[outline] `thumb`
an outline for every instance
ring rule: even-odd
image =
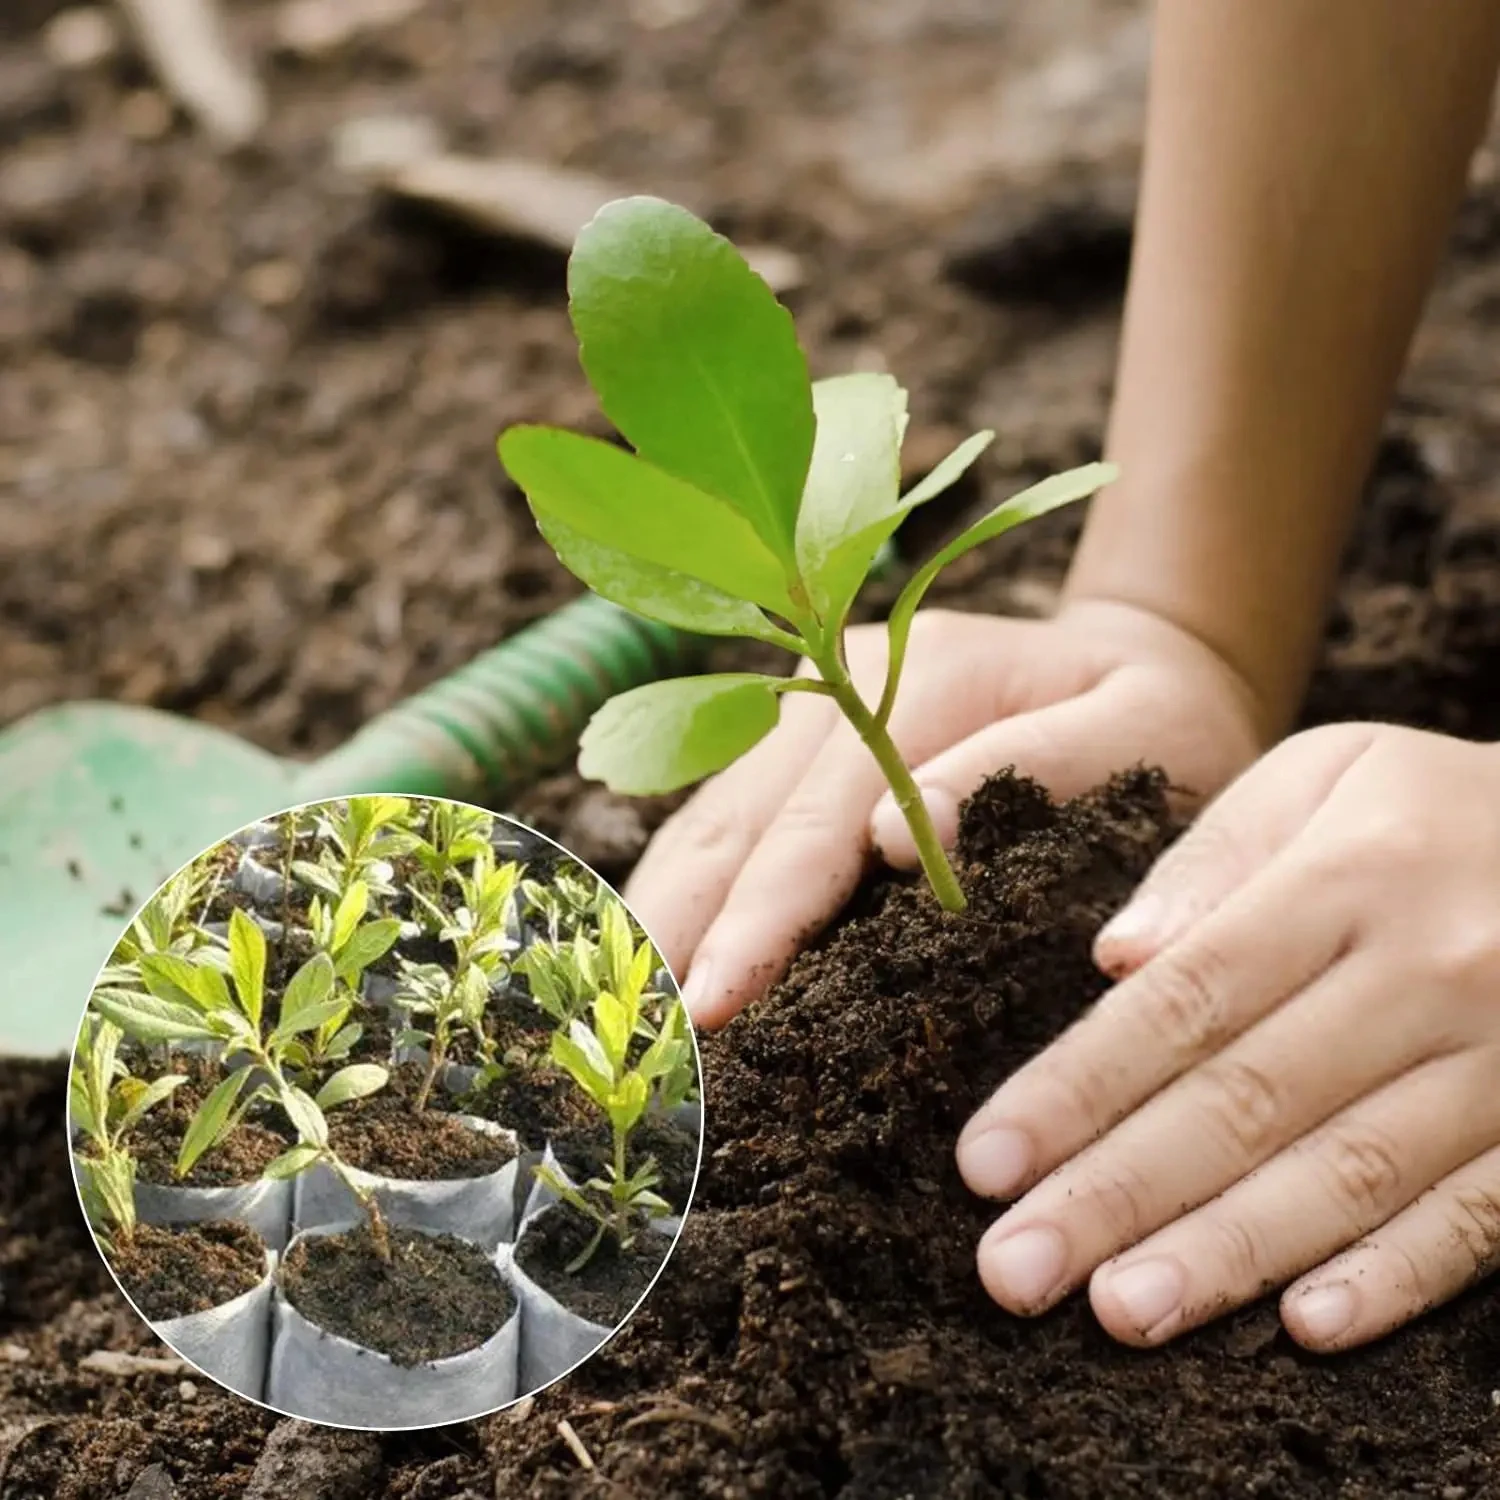
[[[990,776],[1007,768],[1040,782],[1059,801],[1086,792],[1141,756],[1121,751],[1119,726],[1123,707],[1114,683],[1108,679],[1093,689],[1039,709],[1016,714],[984,727],[916,768],[914,778],[938,834],[945,846],[951,846],[957,834],[959,805]],[[875,807],[871,819],[872,840],[888,863],[898,868],[916,868],[919,859],[909,827],[889,792]]]
[[[1208,806],[1193,826],[1159,859],[1123,909],[1098,933],[1093,956],[1098,967],[1117,981],[1143,966],[1229,897],[1293,840],[1376,736],[1375,725],[1349,725],[1303,733],[1282,742],[1236,780]]]

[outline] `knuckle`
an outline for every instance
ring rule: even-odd
[[[1500,978],[1500,928],[1493,917],[1487,914],[1455,920],[1449,932],[1430,945],[1427,958],[1433,978],[1443,987],[1467,988],[1480,987],[1487,989]]]
[[[837,819],[830,811],[828,800],[821,796],[815,797],[799,791],[789,797],[777,814],[768,836],[777,840],[823,843],[838,829]]]
[[[1123,1245],[1136,1243],[1157,1226],[1152,1211],[1152,1193],[1148,1177],[1137,1168],[1122,1162],[1100,1171],[1089,1180],[1086,1196],[1102,1221],[1112,1242]]]
[[[1390,806],[1364,823],[1358,832],[1359,856],[1365,867],[1384,878],[1392,868],[1408,867],[1423,860],[1430,851],[1430,824],[1417,808],[1408,806]]]
[[[733,810],[708,800],[695,798],[664,822],[658,837],[664,844],[669,844],[674,858],[696,861],[718,862],[740,856],[747,842],[745,820],[735,816]]]
[[[1278,1145],[1284,1114],[1283,1092],[1270,1074],[1248,1062],[1231,1058],[1219,1058],[1203,1067],[1206,1090],[1203,1105],[1209,1129],[1249,1159],[1259,1161]]]
[[[1464,1184],[1457,1189],[1450,1214],[1453,1233],[1466,1256],[1470,1258],[1475,1276],[1486,1275],[1500,1264],[1500,1188],[1493,1189],[1477,1184]]]
[[[1273,1279],[1275,1263],[1262,1232],[1253,1221],[1226,1214],[1215,1214],[1209,1220],[1211,1262],[1234,1285],[1239,1288],[1260,1287]]]
[[[1319,1149],[1329,1189],[1338,1204],[1361,1222],[1383,1219],[1400,1197],[1404,1174],[1398,1149],[1388,1138],[1368,1127],[1339,1126],[1331,1128]]]
[[[1139,999],[1141,1015],[1161,1044],[1175,1053],[1201,1054],[1212,1051],[1228,1039],[1229,1031],[1224,985],[1224,962],[1214,949],[1200,942],[1176,952],[1168,951],[1141,974],[1144,990]]]

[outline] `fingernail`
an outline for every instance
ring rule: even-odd
[[[713,985],[713,966],[710,960],[695,956],[681,990],[681,997],[690,1019],[696,1022],[710,1009],[714,998]]]
[[[1014,1197],[1031,1174],[1034,1155],[1029,1137],[1022,1132],[1011,1128],[992,1128],[960,1140],[956,1154],[961,1173],[971,1190],[981,1195],[996,1198]]]
[[[1096,940],[1096,946],[1101,952],[1107,948],[1130,950],[1152,945],[1164,923],[1166,911],[1165,902],[1159,897],[1148,894],[1129,903],[1102,928]]]
[[[1331,1343],[1346,1333],[1354,1323],[1356,1310],[1354,1292],[1345,1283],[1335,1283],[1311,1289],[1297,1297],[1293,1304],[1295,1319],[1307,1337],[1315,1343]]]
[[[1105,1285],[1106,1292],[1118,1302],[1126,1317],[1142,1335],[1148,1335],[1166,1321],[1182,1305],[1185,1289],[1183,1273],[1176,1261],[1164,1258],[1156,1258],[1123,1267],[1108,1278]]]
[[[995,1284],[1004,1303],[1023,1311],[1045,1305],[1063,1278],[1067,1260],[1067,1244],[1057,1230],[1045,1226],[1021,1230],[990,1246],[987,1258],[988,1280]]]
[[[897,866],[917,862],[917,851],[908,823],[888,793],[877,805],[871,820],[871,837],[887,862]],[[946,848],[951,846],[957,834],[958,818],[958,804],[950,792],[936,785],[926,786],[919,784],[921,797],[939,839]]]

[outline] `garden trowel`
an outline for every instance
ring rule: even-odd
[[[217,841],[249,823],[306,801],[372,791],[441,795],[494,803],[567,759],[592,712],[616,692],[686,669],[698,641],[586,595],[366,725],[344,747],[313,763],[282,759],[217,729],[154,710],[102,702],[64,703],[38,712],[0,733],[0,1054],[54,1055],[69,1048],[94,980],[140,905],[175,871]]]

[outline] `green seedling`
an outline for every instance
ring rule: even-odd
[[[130,1075],[118,1056],[123,1033],[117,1025],[97,1015],[86,1015],[79,1031],[69,1083],[69,1112],[72,1129],[82,1133],[92,1148],[79,1159],[80,1190],[86,1214],[96,1233],[109,1245],[131,1243],[136,1223],[135,1193],[136,1161],[128,1145],[129,1134],[148,1112],[188,1080],[182,1075],[167,1075],[148,1083]]]
[[[899,456],[907,423],[906,393],[886,374],[850,374],[812,383],[790,316],[730,243],[683,209],[648,197],[608,204],[578,237],[568,268],[571,312],[584,369],[606,415],[635,451],[568,431],[532,426],[512,427],[499,441],[500,456],[560,560],[594,591],[649,618],[692,632],[765,641],[807,658],[816,675],[787,678],[736,672],[660,682],[616,696],[595,714],[582,740],[579,769],[622,793],[662,794],[725,768],[771,731],[785,693],[806,692],[831,697],[874,756],[909,826],[930,884],[945,908],[963,909],[964,896],[889,726],[916,611],[941,569],[975,547],[1032,518],[1085,497],[1116,476],[1112,466],[1095,463],[1042,481],[973,523],[911,576],[889,613],[887,669],[879,698],[867,703],[847,669],[842,642],[851,606],[880,549],[908,515],[955,483],[992,441],[989,431],[968,439],[903,497]]]
[[[440,919],[434,925],[432,909],[440,904],[444,887],[463,865],[482,855],[484,849],[491,847],[494,819],[492,813],[461,803],[437,800],[433,805],[425,833],[413,826],[408,852],[418,867],[412,881],[412,888],[427,897],[427,905],[417,909],[429,931],[435,933],[445,924]]]
[[[596,1232],[567,1270],[574,1273],[590,1260],[607,1234],[612,1234],[622,1250],[630,1246],[643,1223],[671,1212],[671,1206],[654,1191],[661,1179],[657,1166],[650,1156],[633,1171],[628,1167],[630,1137],[646,1112],[655,1083],[681,1065],[677,1038],[660,1033],[637,1062],[631,1062],[632,1044],[640,1031],[641,1007],[654,956],[648,945],[642,945],[618,993],[602,989],[593,1002],[593,1024],[578,1018],[551,1038],[550,1055],[599,1109],[611,1127],[612,1156],[604,1175],[576,1187],[545,1165],[536,1172],[562,1199],[594,1221]]]
[[[402,959],[402,980],[394,1001],[407,1019],[407,1025],[395,1038],[398,1045],[413,1044],[427,1047],[428,1063],[412,1108],[417,1112],[425,1110],[457,1033],[468,1029],[483,1045],[484,1037],[483,1021],[491,984],[485,971],[473,963],[452,972],[438,964],[415,964]]]
[[[309,904],[308,921],[316,950],[328,956],[335,974],[334,996],[345,1002],[314,1030],[293,1040],[287,1050],[288,1060],[301,1068],[321,1071],[326,1064],[346,1058],[363,1035],[363,1024],[352,1019],[365,970],[389,951],[400,935],[401,922],[393,917],[365,921],[370,892],[363,880],[355,880],[335,907],[325,905],[321,896],[315,895]]]
[[[603,883],[580,872],[557,870],[550,881],[526,880],[522,882],[522,895],[528,910],[538,919],[550,942],[555,945],[581,932],[589,935],[597,926],[600,911],[609,894]]]
[[[378,795],[350,797],[339,812],[338,807],[318,814],[318,829],[326,841],[316,861],[294,860],[290,871],[300,882],[338,903],[356,881],[362,881],[372,894],[394,895],[390,860],[411,850],[414,839],[408,828],[411,815],[410,800],[402,797]]]
[[[660,1025],[656,1030],[652,1043],[652,1048],[660,1048],[649,1069],[652,1076],[652,1102],[658,1110],[665,1112],[696,1099],[698,1095],[698,1068],[695,1044],[685,1008],[680,999],[674,996],[668,1002]]]
[[[534,940],[515,963],[516,970],[527,977],[534,1003],[557,1027],[565,1030],[573,1020],[586,1016],[600,989],[598,947],[590,938],[578,934],[569,942],[552,943],[544,939]]]
[[[186,955],[208,942],[194,913],[208,886],[217,879],[205,862],[195,860],[177,873],[157,891],[136,916],[116,946],[98,981],[108,985],[139,986],[140,980],[139,960],[149,954],[163,953]]]
[[[230,917],[228,977],[211,962],[157,954],[141,960],[146,994],[100,988],[91,997],[92,1008],[127,1034],[145,1043],[217,1042],[222,1045],[231,1070],[203,1101],[184,1134],[175,1168],[178,1178],[185,1177],[203,1154],[225,1139],[258,1101],[268,1100],[280,1108],[297,1134],[298,1143],[264,1169],[267,1177],[291,1177],[321,1160],[340,1176],[366,1212],[377,1249],[389,1260],[389,1242],[375,1196],[360,1185],[330,1145],[326,1111],[378,1091],[389,1080],[386,1068],[373,1064],[351,1064],[336,1071],[312,1096],[296,1082],[295,1061],[300,1039],[330,1020],[345,1003],[335,992],[335,966],[326,953],[317,953],[295,972],[284,989],[274,1024],[268,1027],[265,986],[267,952],[264,935],[254,921],[237,908]]]

